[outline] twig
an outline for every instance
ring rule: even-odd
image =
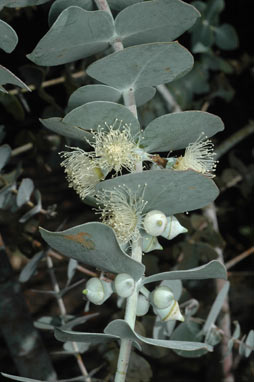
[[[224,155],[227,152],[233,147],[244,139],[248,137],[250,135],[254,133],[254,122],[250,120],[249,124],[239,130],[224,141],[216,148],[217,159]]]
[[[226,263],[225,265],[227,270],[229,269],[247,257],[253,253],[254,253],[254,246],[252,247],[250,247],[250,248]]]
[[[224,334],[220,346],[221,353],[222,359],[223,382],[234,382],[234,376],[232,372],[233,365],[233,361],[232,352],[228,353],[228,338],[231,338],[231,332],[230,325],[231,327],[230,310],[229,301],[228,297],[226,297],[223,304],[222,309],[223,316],[220,320],[218,325]],[[216,212],[215,204],[211,203],[209,206],[204,209],[204,215],[210,220],[215,231],[219,232],[218,222]],[[216,246],[215,250],[218,256],[218,260],[223,264],[224,264],[223,252],[221,248],[217,247]],[[217,293],[221,290],[225,282],[225,281],[220,279],[216,279],[215,282]]]
[[[65,76],[62,76],[57,78],[45,81],[42,82],[41,87],[44,88],[57,85],[65,82],[66,79]],[[29,90],[25,88],[21,88],[23,89],[16,89],[10,90],[7,92],[11,95],[16,95],[20,93],[27,93]],[[72,77],[75,78],[79,78],[84,76],[85,75],[85,71],[83,70],[72,74]],[[38,88],[34,85],[32,84],[28,86],[32,92]]]
[[[27,143],[23,145],[12,150],[11,155],[13,157],[21,154],[22,153],[23,153],[33,148],[33,143],[29,142],[30,143]]]
[[[66,318],[67,314],[63,299],[60,295],[60,288],[57,281],[54,269],[52,260],[50,256],[47,256],[46,258],[50,276],[53,286],[54,291],[57,293],[56,298],[60,313],[65,324],[67,322]],[[81,356],[79,352],[78,346],[76,342],[71,342],[73,347],[73,349],[75,352],[75,356],[77,360],[78,365],[81,372],[84,377],[84,381],[87,382],[91,382],[91,379],[84,364]]]
[[[164,99],[167,105],[168,110],[171,112],[180,112],[181,110],[181,109],[179,105],[176,101],[167,87],[163,84],[157,86],[157,89],[161,95]]]

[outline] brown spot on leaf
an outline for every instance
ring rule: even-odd
[[[95,245],[93,241],[90,239],[91,235],[85,232],[78,232],[80,233],[69,235],[64,235],[65,238],[79,243],[87,249],[91,250],[94,249],[95,249]]]
[[[165,71],[170,72],[170,67],[166,67],[165,70]]]

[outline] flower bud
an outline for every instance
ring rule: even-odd
[[[114,289],[118,296],[125,298],[131,296],[134,291],[135,287],[135,282],[133,278],[128,274],[124,273],[117,275],[114,281]]]
[[[162,309],[154,309],[155,314],[159,316],[160,317],[162,321],[176,320],[184,322],[184,318],[180,311],[179,305],[177,301],[175,300],[173,300],[170,305],[169,307]]]
[[[84,289],[82,293],[86,296],[88,300],[96,305],[100,305],[108,298],[109,298],[112,293],[112,290],[111,283],[105,281],[95,277],[94,277],[90,279],[89,279],[86,284],[86,289]]]
[[[143,230],[142,237],[142,251],[145,253],[152,252],[150,251],[157,250],[162,250],[163,248],[158,241],[157,237],[149,235],[144,231]]]
[[[167,217],[167,223],[164,232],[160,235],[163,237],[169,240],[173,239],[174,238],[178,235],[182,233],[186,233],[188,230],[180,224],[178,220],[174,217],[176,216],[169,216],[171,217]]]
[[[154,307],[159,309],[163,309],[169,307],[172,302],[173,300],[174,302],[174,295],[170,288],[162,285],[163,286],[159,286],[152,292],[151,297],[151,301]]]
[[[139,316],[144,316],[148,312],[150,305],[149,301],[147,299],[144,295],[140,294],[139,293],[137,304],[136,315]]]
[[[165,228],[167,223],[167,219],[165,214],[160,211],[156,210],[152,210],[146,214],[143,224],[145,231],[149,234],[153,236],[158,236],[162,234]]]

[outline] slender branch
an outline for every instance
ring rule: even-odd
[[[29,142],[29,143],[23,145],[12,150],[11,155],[12,157],[15,156],[19,155],[33,148],[33,143]]]
[[[127,339],[121,339],[121,342],[117,367],[117,370],[115,376],[115,382],[124,382],[126,378],[127,371],[129,363],[132,345],[132,341]],[[135,325],[136,315],[136,311],[138,295],[137,284],[133,293],[127,300],[125,314],[125,321],[129,324],[132,329]],[[123,97],[125,106],[131,111],[133,115],[137,118],[137,108],[135,98],[134,89],[130,88],[123,92]],[[132,252],[131,257],[137,261],[141,263],[142,261],[142,238],[132,244]],[[110,8],[106,0],[94,0],[99,10],[103,10],[107,12],[112,16]],[[124,49],[122,42],[118,39],[110,43],[114,51],[119,51]],[[143,168],[142,160],[136,164],[136,172],[142,172]]]
[[[60,288],[58,283],[56,277],[51,257],[47,255],[46,259],[49,272],[53,287],[54,291],[58,294],[56,298],[60,313],[64,322],[65,323],[66,323],[66,319],[67,313],[65,305],[62,297],[60,297]],[[84,377],[84,381],[87,382],[91,382],[91,379],[84,364],[81,356],[79,352],[78,346],[76,342],[71,342],[79,368],[81,372]]]
[[[231,327],[230,310],[229,301],[228,296],[226,296],[222,308],[223,317],[219,320],[219,328],[223,331],[224,335],[221,342],[220,347],[222,359],[223,382],[234,382],[234,376],[232,372],[233,366],[233,359],[232,352],[228,353],[228,338],[231,338],[231,332],[230,325]],[[215,204],[212,203],[204,209],[204,214],[211,222],[215,231],[219,232],[218,222],[216,212]],[[222,248],[216,247],[215,250],[218,256],[218,260],[224,265],[224,260]],[[216,279],[215,282],[217,293],[221,290],[225,282],[225,281],[220,279]]]
[[[233,147],[244,139],[248,137],[249,135],[254,134],[254,122],[250,120],[249,124],[239,130],[224,141],[216,148],[217,158],[219,158],[226,153]]]
[[[157,89],[161,95],[164,99],[167,105],[168,110],[171,112],[180,112],[181,110],[180,106],[179,105],[174,98],[169,90],[166,85],[162,84],[157,86]]]
[[[250,248],[226,263],[225,265],[227,270],[229,269],[244,259],[250,255],[254,253],[254,246],[250,247]]]

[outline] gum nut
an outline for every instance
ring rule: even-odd
[[[130,296],[131,296],[134,291],[135,287],[135,282],[133,278],[128,274],[124,273],[117,275],[114,281],[114,288],[116,293],[121,297],[126,298]]]
[[[151,235],[154,236],[158,236],[162,234],[167,224],[167,219],[165,214],[160,211],[156,210],[151,210],[153,211],[148,212],[145,217],[144,219],[143,226],[146,232]]]
[[[86,296],[89,301],[97,305],[100,305],[104,301],[105,293],[103,285],[101,280],[95,277],[89,279],[86,284],[86,288],[83,292]]]
[[[151,297],[152,304],[156,307],[155,308],[161,309],[168,308],[174,299],[174,295],[170,288],[166,286],[159,286],[152,292]]]
[[[167,223],[164,232],[160,235],[163,237],[169,240],[173,239],[174,238],[178,235],[182,233],[186,233],[188,230],[180,224],[178,220],[174,217],[176,216],[169,216],[171,217],[167,217]]]
[[[163,248],[158,241],[157,237],[153,236],[150,235],[143,231],[144,232],[142,235],[142,249],[144,253],[146,253],[150,252],[154,250],[163,250]]]
[[[183,322],[184,320],[184,318],[180,311],[179,305],[177,301],[175,300],[173,300],[170,305],[169,307],[162,309],[155,309],[155,313],[160,317],[162,321],[177,320]]]
[[[139,293],[137,304],[136,315],[139,316],[144,316],[148,312],[150,305],[149,301],[148,301],[144,295],[140,294]]]

